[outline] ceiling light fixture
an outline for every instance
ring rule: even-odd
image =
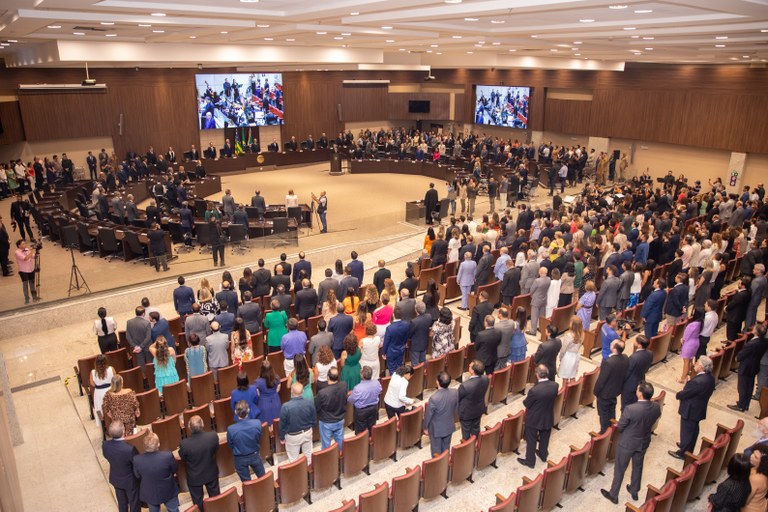
[[[111,26],[115,24],[114,22],[102,22],[99,24],[106,26]]]
[[[651,9],[641,9],[633,11],[636,14],[646,14],[651,13],[654,11]]]
[[[515,52],[518,50],[514,49],[510,49],[507,51],[511,52]]]
[[[155,33],[159,33],[157,34],[164,33],[166,32],[164,30],[154,30],[151,32]]]
[[[464,18],[464,21],[470,22],[474,22],[479,21],[479,19],[477,18],[466,17],[468,18]]]
[[[9,43],[17,43],[18,41],[14,39],[10,39],[6,41]]]
[[[764,33],[768,32],[768,29],[761,29],[761,32]]]
[[[268,28],[271,26],[268,24],[257,24],[257,27],[260,28]]]
[[[105,34],[105,37],[115,37],[118,35],[114,33],[110,33],[112,34]]]
[[[191,39],[195,39],[198,37],[196,36],[192,35],[188,37]]]
[[[139,27],[150,27],[153,25],[149,24],[138,24]]]
[[[50,29],[60,29],[61,27],[61,25],[50,25],[46,27]]]
[[[392,39],[388,39],[387,38],[386,43],[393,43],[396,41]]]
[[[574,56],[581,56],[581,54],[579,53],[575,53]]]
[[[165,17],[166,15],[166,14],[161,12],[157,12],[155,13],[151,13],[151,16],[161,17]]]
[[[83,36],[86,34],[82,32],[73,32],[73,35],[79,36]]]
[[[430,47],[435,48],[436,48],[440,45],[435,44],[431,44]]]
[[[287,38],[286,41],[289,42],[294,42],[295,40],[295,38]]]
[[[636,30],[636,27],[624,27],[623,30],[628,31]]]
[[[586,18],[584,19],[580,19],[579,22],[584,23],[591,23],[595,21],[595,19],[592,19]]]
[[[715,44],[717,45],[713,45],[717,48],[724,48],[727,46],[723,44]]]
[[[445,3],[452,4],[458,4],[462,3],[463,0],[444,0]]]
[[[656,38],[647,36],[642,38],[644,40],[653,40]]]
[[[538,38],[538,35],[531,35],[532,38]]]
[[[430,54],[434,52],[431,50],[427,50],[426,53],[430,53]]]
[[[325,31],[317,31],[316,34],[319,35],[325,35],[328,33]]]
[[[715,39],[718,40],[727,40],[728,38],[728,36],[716,36]]]
[[[550,52],[558,52],[558,49],[550,49]]]
[[[491,22],[493,24],[502,24],[506,22],[505,20],[498,20],[492,19]]]
[[[350,15],[352,16],[356,16],[360,14],[359,12],[351,12]]]
[[[344,32],[346,33],[342,33],[339,35],[345,36],[349,36],[353,35],[349,32]]]
[[[473,54],[475,52],[472,51],[468,51],[465,53],[469,54]]]
[[[638,35],[635,35],[631,36],[631,39],[638,39],[641,37]]]
[[[620,10],[628,8],[628,5],[611,5],[610,4],[609,9],[617,10]]]
[[[651,47],[645,47],[647,48],[643,48],[647,51],[651,51],[654,49]]]
[[[574,46],[575,45],[579,45],[582,44],[582,41],[573,41]]]
[[[240,0],[240,2],[245,3],[257,3],[260,1],[258,0]]]
[[[442,52],[436,52],[436,55],[442,55]]]
[[[342,40],[345,38],[341,36],[337,36],[333,38],[335,39],[333,40]]]
[[[381,29],[384,30],[391,30],[392,28],[392,26],[382,26]]]
[[[272,41],[275,40],[271,37],[265,37],[264,40],[267,41]]]
[[[501,45],[501,42],[492,42],[492,45],[497,46]]]
[[[460,35],[455,35],[451,37],[454,39],[460,39],[463,37]]]

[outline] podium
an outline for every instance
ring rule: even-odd
[[[338,176],[343,174],[342,167],[342,161],[341,154],[334,152],[330,152],[330,175]]]

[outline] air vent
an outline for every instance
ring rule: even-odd
[[[108,30],[106,29],[92,27],[80,26],[76,26],[75,25],[74,30],[83,31],[101,32],[105,32]]]

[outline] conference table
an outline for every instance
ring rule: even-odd
[[[329,162],[331,150],[326,148],[324,149],[304,150],[277,152],[246,153],[237,157],[229,158],[206,159],[201,162],[208,173],[226,173],[243,171],[248,168],[263,167],[278,167],[316,163]]]

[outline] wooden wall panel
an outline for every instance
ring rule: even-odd
[[[556,99],[547,99],[545,104],[544,121],[544,130],[556,132],[556,133],[585,135],[589,134],[590,128],[590,119],[591,101],[562,100]]]
[[[32,141],[39,141],[72,138],[97,137],[110,132],[110,121],[117,123],[117,119],[111,118],[111,109],[109,105],[109,98],[106,91],[95,90],[90,92],[57,92],[20,94],[19,103],[27,140]]]
[[[454,120],[459,123],[469,122],[466,116],[466,107],[465,109],[466,97],[464,93],[454,94]]]
[[[342,122],[357,122],[362,121],[385,120],[389,118],[388,113],[389,102],[388,101],[388,88],[387,84],[358,84],[353,85],[343,85],[341,94],[342,116]]]
[[[389,93],[389,120],[448,120],[450,116],[450,93]],[[409,113],[409,100],[420,101],[430,101],[430,113]]]
[[[285,124],[282,128],[282,141],[289,141],[291,136],[295,136],[298,141],[305,140],[310,133],[317,139],[324,131],[329,138],[334,138],[337,133],[342,130],[343,124],[339,121],[337,107],[341,102],[341,85],[340,80],[331,80],[322,73],[307,73],[294,72],[283,74],[284,86]]]
[[[25,137],[21,113],[18,100],[9,102],[0,102],[0,120],[2,123],[3,133],[0,133],[0,144],[11,144],[24,141]]]

